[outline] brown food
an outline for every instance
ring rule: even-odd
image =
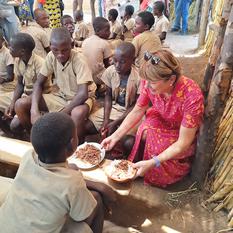
[[[101,159],[101,151],[93,145],[88,144],[83,148],[78,149],[75,153],[76,153],[76,157],[83,161],[83,162],[88,163],[92,165],[98,165]]]
[[[129,164],[127,160],[122,160],[115,166],[116,168],[117,169],[118,169],[122,171],[127,172],[129,168]]]

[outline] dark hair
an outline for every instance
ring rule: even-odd
[[[14,35],[13,35],[10,43],[16,44],[15,45],[17,48],[26,50],[28,52],[32,52],[35,47],[35,42],[32,36],[26,33],[18,33]]]
[[[148,25],[149,26],[149,30],[153,25],[155,20],[153,15],[152,13],[147,11],[142,11],[144,12],[140,12],[138,15],[138,17],[142,18],[141,19],[144,24],[144,25]]]
[[[165,7],[164,3],[161,1],[158,1],[154,2],[154,5],[159,11],[160,12],[162,13],[164,11]]]
[[[74,12],[74,16],[76,20],[78,17],[82,19],[83,17],[83,12],[81,10],[77,10]]]
[[[95,32],[98,32],[103,29],[103,26],[107,23],[109,23],[107,19],[103,17],[96,17],[95,19],[94,17],[93,23],[93,27]]]
[[[34,16],[35,20],[38,20],[39,16],[40,18],[41,13],[46,13],[47,15],[47,12],[43,9],[38,8],[34,10]]]
[[[68,146],[73,136],[73,131],[75,127],[74,123],[69,115],[59,112],[52,113],[48,113],[43,116],[39,118],[33,126],[31,132],[31,141],[34,148],[39,158],[42,162],[49,161],[52,163],[56,163],[56,160],[59,153]]]
[[[62,16],[60,21],[63,26],[63,21],[68,18],[71,18],[73,21],[73,18],[69,15],[64,15]]]
[[[118,11],[115,9],[110,9],[109,11],[109,15],[111,15],[112,16],[114,20],[116,20],[118,16]]]
[[[53,28],[51,33],[50,40],[51,44],[54,41],[59,42],[57,41],[61,42],[64,42],[71,43],[71,37],[70,33],[66,27],[62,27],[58,28]]]
[[[132,16],[134,13],[134,7],[131,5],[127,5],[125,8],[125,13],[130,16]]]

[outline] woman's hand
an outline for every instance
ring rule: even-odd
[[[112,149],[118,141],[119,139],[118,140],[114,134],[112,134],[112,135],[108,137],[102,141],[101,145],[104,149],[108,151],[112,150]]]
[[[133,167],[133,168],[137,169],[137,172],[135,178],[141,176],[139,177],[143,177],[147,171],[148,171],[154,167],[155,166],[154,161],[153,159],[149,159],[151,160],[146,160],[138,162],[132,165]]]

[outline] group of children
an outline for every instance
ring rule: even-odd
[[[109,21],[102,17],[96,17],[93,22],[94,34],[89,36],[89,28],[83,21],[82,11],[75,11],[76,26],[71,16],[63,15],[61,22],[62,28],[55,29],[51,32],[49,28],[49,19],[45,10],[37,8],[34,12],[35,22],[29,26],[22,32],[15,35],[9,42],[9,50],[3,44],[4,39],[1,34],[1,50],[0,55],[7,53],[7,56],[3,55],[6,61],[3,71],[6,74],[1,86],[12,86],[12,79],[16,79],[16,86],[0,92],[0,111],[1,117],[0,124],[3,130],[7,130],[7,121],[10,125],[9,130],[17,135],[25,129],[29,132],[32,124],[45,112],[63,111],[71,116],[76,125],[81,125],[77,133],[82,143],[88,132],[85,128],[91,118],[94,122],[96,113],[92,109],[96,102],[96,96],[105,94],[105,102],[109,102],[109,99],[114,98],[116,104],[124,108],[120,111],[124,113],[133,103],[128,104],[128,91],[133,89],[128,87],[131,73],[139,77],[137,69],[143,64],[145,51],[154,52],[162,48],[161,42],[167,36],[163,25],[161,35],[155,33],[155,17],[149,12],[141,12],[133,19],[134,7],[127,4],[122,25],[117,21],[118,13],[116,9],[110,9],[108,17]],[[158,1],[154,5],[154,12],[157,20],[162,17],[162,21],[167,21],[162,13],[164,9],[163,3]],[[117,64],[125,64],[129,65],[127,75],[116,72]],[[112,83],[108,82],[110,76],[118,76],[112,88]],[[106,118],[110,112],[106,116],[102,116],[103,124],[111,120]],[[118,51],[122,53],[119,59],[115,57]],[[104,109],[109,108],[109,104],[104,104]],[[130,60],[128,49],[132,51]],[[79,45],[82,49],[74,49]],[[134,63],[136,69],[132,68]],[[119,123],[123,120],[118,119]]]
[[[154,11],[158,18],[155,25],[155,18],[151,12],[141,12],[133,19],[134,10],[132,6],[126,6],[122,25],[117,20],[117,11],[113,9],[109,11],[108,20],[102,17],[96,17],[93,22],[94,35],[90,35],[88,27],[83,21],[83,15],[81,11],[75,12],[76,26],[71,16],[63,15],[61,22],[62,27],[49,30],[49,22],[47,13],[42,9],[34,10],[35,23],[11,38],[8,48],[4,45],[4,37],[0,34],[0,126],[5,131],[18,135],[31,131],[31,141],[36,153],[32,152],[24,158],[21,164],[13,186],[4,204],[0,209],[0,225],[4,232],[13,232],[12,229],[19,229],[15,232],[25,232],[26,227],[30,227],[28,232],[37,232],[39,228],[42,232],[60,232],[66,221],[66,214],[69,214],[72,219],[79,222],[86,222],[94,232],[101,232],[103,224],[103,203],[99,194],[104,197],[104,191],[112,192],[106,188],[88,181],[87,186],[94,194],[95,199],[87,189],[80,173],[70,171],[65,163],[67,157],[74,152],[78,142],[82,143],[88,134],[94,134],[109,135],[114,132],[134,106],[140,92],[139,87],[140,81],[139,70],[144,60],[144,54],[147,50],[152,53],[162,48],[161,42],[165,39],[167,29],[161,21],[166,21],[162,13],[163,9],[162,4],[158,2],[154,5]],[[99,93],[104,92],[104,106],[96,110]],[[9,219],[9,213],[15,208],[14,223],[10,224],[5,224]],[[122,146],[125,154],[129,154],[130,149],[127,145],[127,139],[123,139]],[[21,220],[27,210],[32,219],[31,223]],[[162,31],[156,34],[154,31],[158,22]],[[23,194],[24,189],[30,192],[29,199]],[[11,89],[12,79],[16,80],[16,85]],[[21,189],[22,193],[14,191]],[[77,46],[82,48],[76,50]],[[37,192],[39,196],[35,198]],[[54,113],[44,114],[48,112]]]

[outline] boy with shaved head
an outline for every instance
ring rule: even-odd
[[[85,128],[86,132],[90,134],[94,134],[99,132],[104,133],[111,135],[117,128],[132,109],[135,103],[139,93],[139,87],[140,77],[137,68],[133,65],[135,57],[135,47],[129,42],[122,42],[115,50],[113,58],[113,64],[105,70],[101,79],[106,85],[106,92],[105,96],[104,107],[94,112],[90,116]]]
[[[50,46],[50,39],[51,29],[49,29],[49,17],[47,13],[44,9],[35,9],[34,13],[35,23],[29,26],[25,29],[25,32],[31,35],[33,38],[35,42],[35,47],[34,52],[38,55],[44,58],[45,58],[50,49],[49,44]]]
[[[65,28],[56,28],[52,30],[50,42],[51,51],[47,56],[38,76],[33,92],[32,97],[21,99],[17,106],[15,109],[21,123],[25,128],[30,129],[32,124],[41,116],[41,111],[56,112],[60,111],[71,115],[76,125],[79,125],[77,132],[78,136],[84,121],[87,118],[92,107],[92,104],[95,88],[90,70],[85,60],[79,52],[71,49],[71,37],[69,31]],[[51,74],[54,74],[57,90],[55,90],[49,94],[42,94],[43,89],[46,82]]]
[[[95,182],[88,180],[84,180],[81,171],[76,167],[68,164],[66,159],[73,154],[77,147],[78,140],[74,123],[68,115],[63,113],[48,113],[43,116],[33,125],[31,135],[31,140],[34,150],[30,150],[23,156],[16,176],[0,209],[0,228],[2,233],[30,233],[69,233],[73,232],[82,233],[102,233],[104,216],[104,204],[110,204],[110,202],[116,201],[116,193],[108,186],[103,183]]]

